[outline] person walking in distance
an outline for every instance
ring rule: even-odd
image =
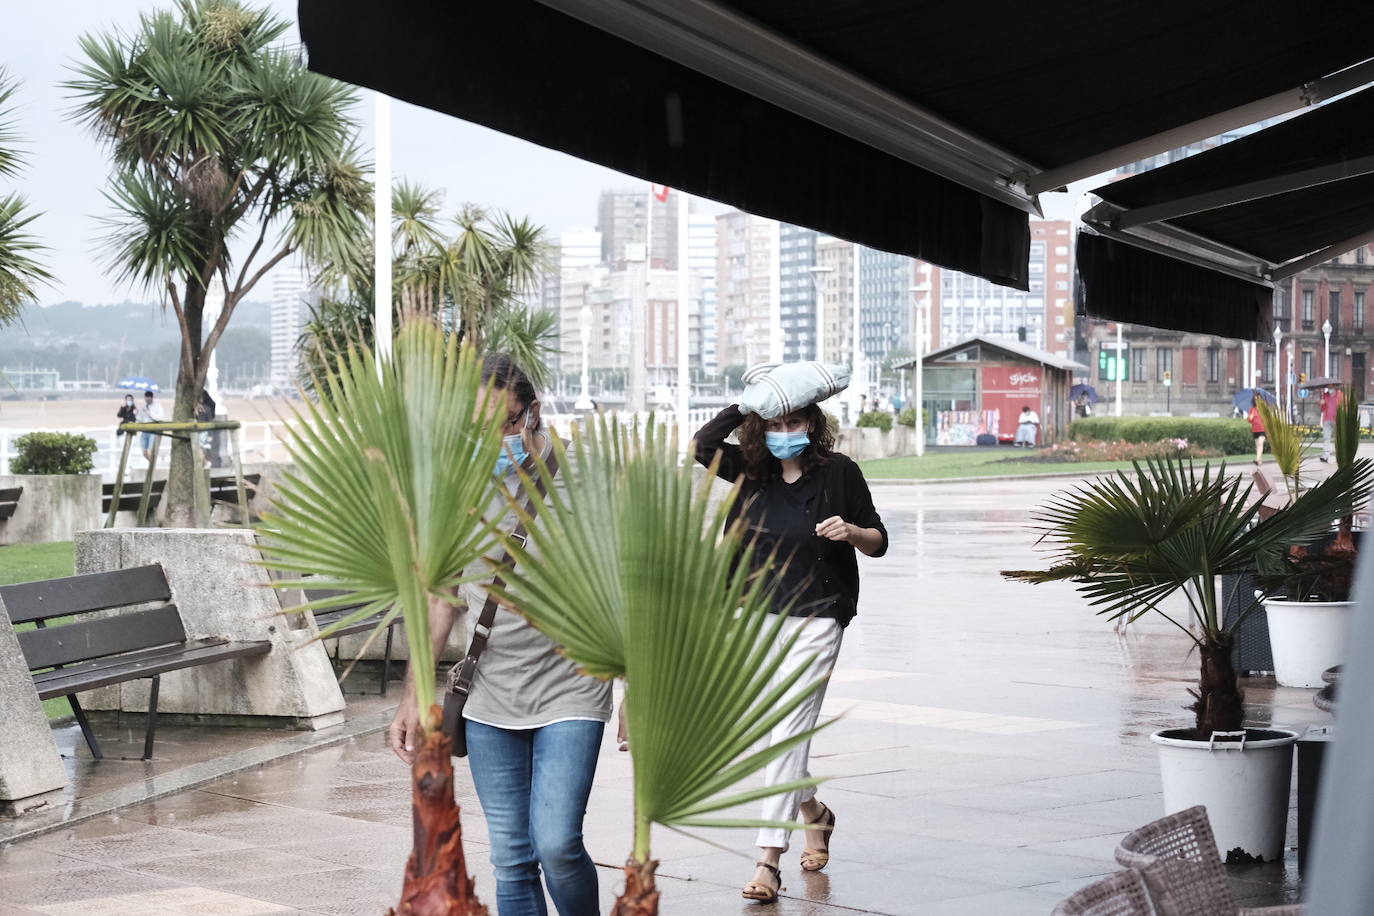
[[[147,423],[164,422],[164,413],[161,405],[156,402],[154,393],[151,389],[145,391],[143,404],[137,410],[137,420],[141,423]],[[141,435],[141,446],[145,459],[151,462],[154,442],[156,433],[144,431]]]
[[[1265,443],[1266,431],[1262,415],[1258,407],[1257,399],[1248,412],[1247,415],[1255,445],[1255,455],[1254,462],[1257,466],[1261,464]]]
[[[787,614],[777,652],[786,651],[785,663],[773,678],[778,682],[805,666],[796,686],[823,683],[769,734],[767,742],[774,746],[815,727],[825,694],[824,684],[834,669],[845,629],[855,615],[860,583],[855,551],[878,558],[887,551],[888,537],[858,464],[833,450],[834,439],[823,411],[814,403],[781,415],[766,416],[751,396],[752,385],[738,404],[729,406],[695,434],[697,462],[710,467],[719,455],[718,476],[730,482],[741,481],[741,491],[726,525],[742,520],[754,547],[750,560],[761,569],[771,555],[776,560],[773,612]],[[810,787],[765,798],[761,820],[775,822],[803,821],[810,825],[800,863],[804,871],[817,872],[827,866],[837,818]],[[766,903],[775,902],[782,887],[780,862],[789,845],[790,830],[763,827],[756,838],[761,851],[755,874],[742,890],[743,898]],[[810,743],[805,741],[770,763],[763,774],[766,785],[779,785],[807,778]],[[739,445],[725,442],[731,431],[736,433]]]
[[[1328,464],[1334,454],[1334,430],[1342,395],[1338,389],[1328,385],[1323,388],[1320,403],[1322,434],[1322,454],[1319,460]]]
[[[611,714],[611,684],[580,674],[554,643],[512,610],[498,609],[462,714],[473,782],[488,826],[499,916],[546,916],[545,888],[560,916],[596,916],[599,911],[597,869],[584,846],[582,829],[605,725]],[[493,502],[493,510],[503,514],[502,530],[512,532],[519,520],[508,499],[521,492],[517,472],[531,453],[549,459],[553,439],[542,428],[538,396],[527,375],[505,354],[487,356],[483,368],[484,385],[505,393],[499,420],[504,426],[504,450],[494,471],[503,492]],[[407,765],[413,762],[420,735],[412,675],[407,675],[405,693],[389,730],[390,747]],[[446,601],[430,599],[431,637],[436,659],[441,657],[454,623],[454,608]],[[491,571],[485,560],[466,571],[476,580],[463,587],[473,623],[487,599],[478,574]]]
[[[1018,419],[1018,423],[1013,445],[1017,447],[1025,446],[1033,449],[1037,444],[1040,419],[1035,411],[1029,406],[1025,406]]]
[[[126,424],[137,422],[138,416],[138,412],[133,395],[125,395],[124,401],[116,414],[121,428]],[[132,435],[132,432],[125,432],[125,435]]]

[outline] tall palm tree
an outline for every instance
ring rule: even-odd
[[[15,322],[24,306],[35,301],[37,284],[51,279],[51,275],[31,256],[44,248],[27,231],[28,226],[37,215],[29,211],[23,198],[17,192],[0,197],[0,327]],[[0,66],[0,178],[14,176],[23,168],[24,160],[16,147],[21,140],[13,127],[14,110],[11,104],[18,83]]]
[[[1154,611],[1187,635],[1199,652],[1200,676],[1190,709],[1195,713],[1194,735],[1205,740],[1214,732],[1241,730],[1244,718],[1242,698],[1231,656],[1234,631],[1259,600],[1227,624],[1223,618],[1217,583],[1218,576],[1251,573],[1258,568],[1282,567],[1289,546],[1309,543],[1330,531],[1334,522],[1369,497],[1374,462],[1358,458],[1264,521],[1256,521],[1260,505],[1249,501],[1251,487],[1238,478],[1204,465],[1199,473],[1190,460],[1169,458],[1136,463],[1134,472],[1105,476],[1060,494],[1033,517],[1054,558],[1049,569],[1004,571],[1003,576],[1032,583],[1072,580],[1100,616],[1131,621]],[[1162,607],[1165,600],[1181,592],[1187,603],[1190,628]]]
[[[728,814],[725,809],[817,783],[815,778],[742,791],[731,788],[813,734],[815,730],[760,750],[760,741],[820,684],[798,682],[805,665],[783,679],[778,674],[786,649],[779,632],[785,618],[770,613],[772,576],[750,574],[739,528],[720,534],[735,493],[714,507],[710,497],[711,474],[702,479],[690,463],[682,463],[669,433],[660,426],[626,430],[604,420],[574,440],[571,462],[563,453],[564,478],[530,528],[529,546],[515,548],[516,563],[500,593],[590,676],[626,679],[628,728],[633,748],[634,788],[633,847],[625,868],[626,885],[613,916],[649,916],[659,911],[650,833],[654,824],[670,827],[758,827],[762,821]],[[524,479],[525,490],[532,495],[533,480]]]
[[[109,147],[114,166],[108,197],[115,213],[106,220],[111,269],[121,279],[135,281],[165,297],[175,311],[181,338],[172,420],[192,420],[214,351],[239,303],[275,265],[298,252],[315,261],[346,262],[364,235],[371,194],[355,144],[358,126],[348,112],[356,99],[347,85],[308,72],[297,49],[280,42],[290,24],[270,13],[233,0],[177,0],[173,10],[141,14],[136,28],[83,37],[75,78],[66,84],[78,100],[73,115]],[[201,464],[197,437],[174,438],[166,497],[170,524],[182,526],[206,524],[209,503],[195,499],[195,480]],[[224,304],[217,320],[207,328],[204,310],[208,291],[216,284],[224,287]]]
[[[334,629],[383,611],[382,626],[400,616],[409,645],[424,741],[413,767],[414,846],[397,915],[486,914],[475,894],[464,860],[448,739],[440,731],[429,623],[429,600],[453,601],[465,568],[485,555],[494,542],[493,521],[485,516],[494,494],[491,471],[500,449],[500,422],[484,422],[489,405],[482,395],[479,357],[431,322],[410,321],[398,333],[392,355],[378,363],[366,347],[354,345],[338,358],[333,371],[317,379],[315,400],[306,402],[287,436],[294,468],[279,486],[279,496],[258,527],[267,566],[292,576],[276,583],[281,589],[298,588],[312,575],[311,586],[343,593],[307,607],[364,604]]]

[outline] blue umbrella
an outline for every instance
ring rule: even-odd
[[[156,382],[149,378],[141,376],[128,376],[118,381],[115,387],[119,389],[138,390],[160,392],[160,387]]]
[[[1070,390],[1070,401],[1077,402],[1081,396],[1086,395],[1088,399],[1089,403],[1098,403],[1101,399],[1094,387],[1086,384],[1080,383],[1072,386]]]
[[[1271,404],[1276,404],[1277,400],[1274,394],[1263,388],[1245,388],[1237,391],[1233,398],[1233,406],[1240,410],[1248,410],[1253,407],[1256,397],[1260,398]]]

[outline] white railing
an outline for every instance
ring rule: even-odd
[[[112,480],[117,473],[124,444],[122,435],[113,427],[84,427],[57,429],[0,427],[0,474],[8,474],[10,461],[16,454],[14,440],[30,432],[42,431],[81,434],[94,439],[98,445],[93,472]],[[252,421],[243,423],[239,431],[241,458],[245,464],[284,462],[289,459],[282,438],[289,421]],[[717,411],[710,408],[688,410],[689,434],[704,425]],[[576,414],[546,415],[545,420],[556,429],[566,433],[577,419]],[[130,449],[128,470],[142,472],[148,466],[137,440]],[[673,411],[661,411],[654,414],[656,421],[668,424],[677,422]],[[622,422],[648,420],[648,413],[637,415],[627,412],[617,412]],[[165,468],[167,459],[166,442],[159,451],[159,466]]]
[[[117,474],[120,457],[124,447],[123,437],[114,427],[40,428],[22,428],[0,427],[0,474],[10,474],[10,462],[16,455],[15,440],[29,432],[57,432],[86,435],[97,442],[93,472],[111,479]],[[287,456],[281,437],[286,422],[278,421],[254,421],[243,423],[239,431],[242,460],[246,463],[267,463],[286,460]],[[132,471],[144,471],[148,465],[136,440],[130,449],[128,467]],[[165,468],[167,459],[166,442],[159,449],[159,465]]]

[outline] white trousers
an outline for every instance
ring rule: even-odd
[[[1025,423],[1018,424],[1014,440],[1014,444],[1025,444],[1031,446],[1036,445],[1036,438],[1037,428],[1035,424]]]
[[[835,619],[789,617],[784,622],[779,639],[786,641],[798,632],[797,640],[788,650],[783,664],[771,682],[776,685],[801,666],[807,668],[787,696],[794,696],[820,678],[828,678],[835,668],[844,630]],[[769,747],[812,728],[817,724],[826,691],[827,679],[773,728],[768,739]],[[768,764],[764,772],[765,785],[777,785],[810,777],[808,766],[810,745],[808,741],[794,747]],[[762,819],[780,822],[797,821],[801,804],[815,797],[814,787],[767,797],[763,800]],[[778,847],[785,851],[789,848],[790,830],[763,828],[758,832],[757,843],[758,847]]]

